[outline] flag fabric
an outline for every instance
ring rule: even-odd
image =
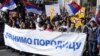
[[[93,16],[90,21],[94,21],[97,22],[96,17],[97,16]]]
[[[100,6],[96,8],[96,10],[95,15],[91,18],[90,22],[92,20],[99,24],[100,24]]]
[[[28,2],[24,1],[23,3],[24,3],[25,8],[27,12],[31,12],[41,15],[42,13],[42,8],[36,6]]]
[[[78,27],[83,25],[81,21],[81,20],[78,15],[73,16],[71,18],[71,22],[75,23],[75,27],[78,28]]]
[[[51,21],[52,19],[56,14],[60,15],[60,9],[59,4],[55,4],[51,5],[45,5],[46,15],[49,17],[50,16]]]
[[[75,2],[73,0],[72,2],[68,4],[68,2],[65,6],[65,7],[67,11],[69,14],[69,16],[75,15],[81,8],[82,7]]]
[[[96,17],[96,21],[99,25],[100,23],[100,5],[96,8],[95,19]]]
[[[83,25],[81,21],[82,19],[80,18],[84,18],[85,14],[85,7],[82,7],[75,15],[71,17],[71,21],[74,23],[75,23],[75,27],[78,28],[78,27]]]
[[[5,0],[4,3],[2,3],[1,7],[0,5],[0,10],[4,11],[8,10],[12,10],[16,8],[17,7],[14,1],[15,0]]]
[[[75,14],[79,16],[79,18],[84,18],[85,16],[85,7],[83,7]]]

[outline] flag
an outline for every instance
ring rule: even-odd
[[[71,22],[75,23],[75,27],[78,28],[78,27],[83,25],[81,21],[81,20],[78,15],[73,16],[71,18]]]
[[[42,8],[36,6],[28,2],[24,1],[23,3],[24,3],[25,8],[27,12],[31,12],[41,15],[42,13]]]
[[[79,16],[79,18],[84,18],[85,16],[85,7],[83,7],[75,14]]]
[[[15,0],[5,0],[4,3],[2,3],[1,7],[0,5],[0,10],[4,11],[8,10],[12,10],[16,8],[17,7],[14,1]]]
[[[55,4],[51,5],[45,5],[46,15],[49,17],[50,16],[51,21],[52,19],[56,14],[60,15],[60,9],[59,4]]]
[[[83,25],[81,21],[82,19],[80,18],[84,18],[85,14],[85,7],[82,7],[75,15],[71,17],[71,21],[74,23],[75,23],[75,27],[78,28],[78,27]]]
[[[97,22],[95,14],[91,19],[90,21],[94,21]]]
[[[95,15],[91,18],[90,22],[92,20],[99,24],[100,24],[100,6],[96,8],[96,10]]]
[[[69,14],[69,16],[75,15],[81,8],[82,7],[75,2],[73,0],[72,2],[68,4],[68,2],[65,6],[65,7],[67,11]]]

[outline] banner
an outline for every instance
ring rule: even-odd
[[[68,33],[54,32],[42,31],[36,30],[20,29],[10,27],[7,25],[5,25],[4,36],[5,45],[9,46],[15,49],[26,52],[40,54],[52,56],[76,56],[74,55],[78,56],[82,56],[82,54],[84,47],[86,39],[86,34],[82,33]]]
[[[55,4],[51,5],[45,5],[46,15],[49,16],[50,16],[51,20],[56,14],[60,15],[60,9],[59,4]]]

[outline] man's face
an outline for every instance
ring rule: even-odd
[[[91,27],[95,26],[94,25],[94,23],[92,22],[90,22]]]

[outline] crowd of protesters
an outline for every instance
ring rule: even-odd
[[[69,16],[68,17],[68,13],[63,13],[60,15],[56,14],[52,20],[51,21],[49,16],[48,18],[44,12],[42,15],[32,14],[34,13],[30,13],[22,14],[24,13],[19,13],[18,16],[9,16],[9,13],[6,12],[5,14],[3,11],[4,15],[3,17],[3,13],[1,17],[0,15],[0,18],[4,20],[6,24],[7,24],[12,27],[22,29],[30,29],[43,31],[47,31],[51,32],[55,31],[62,32],[74,32],[81,33],[85,33],[87,34],[87,38],[86,43],[83,54],[83,56],[97,56],[99,52],[100,46],[100,28],[99,24],[95,23],[97,22],[93,20],[90,19],[92,18],[80,18],[82,19],[81,21],[83,25],[78,27],[78,28],[75,27],[75,23],[71,22],[71,20]]]
[[[27,14],[22,16],[21,14],[18,14],[18,16],[10,16],[8,15],[5,19],[6,22],[9,26],[22,29],[28,29],[39,30],[43,31],[42,30],[46,31],[50,31],[50,32],[54,31],[65,32],[85,32],[85,30],[86,32],[85,27],[88,22],[87,21],[89,20],[84,20],[86,19],[82,18],[82,23],[85,25],[78,27],[80,28],[77,28],[75,27],[75,23],[71,22],[71,20],[69,16],[68,18],[68,13],[63,14],[59,15],[58,14],[55,16],[54,17],[51,21],[49,16],[48,18],[45,14],[39,15],[31,13],[29,13]]]

